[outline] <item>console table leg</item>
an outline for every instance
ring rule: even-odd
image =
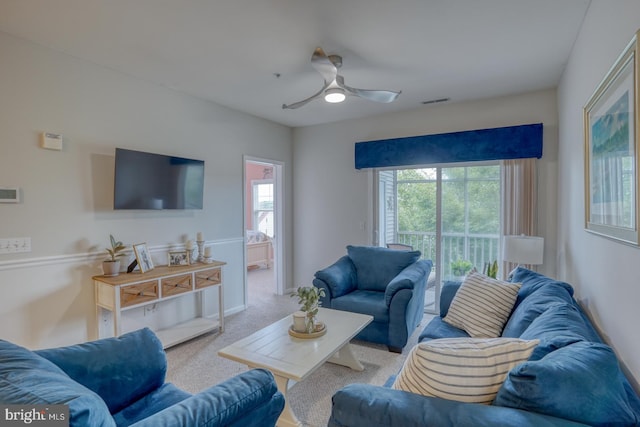
[[[225,325],[224,324],[224,300],[223,287],[219,285],[218,293],[219,293],[218,297],[219,305],[219,329],[220,333],[224,332]]]
[[[290,379],[274,374],[278,390],[284,395],[285,399],[285,406],[283,411],[277,421],[276,425],[279,427],[302,427],[302,424],[295,415],[288,402],[287,395],[287,391],[289,380]]]
[[[328,362],[348,367],[354,370],[359,371],[363,371],[364,367],[358,359],[354,356],[350,343],[347,343],[334,354],[328,361]]]

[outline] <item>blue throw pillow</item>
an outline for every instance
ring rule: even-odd
[[[578,307],[573,304],[568,304],[555,304],[551,306],[531,323],[527,329],[520,336],[521,339],[539,339],[540,343],[531,356],[530,360],[538,360],[553,351],[579,341],[601,342],[600,338],[590,324],[586,323]]]
[[[615,355],[611,348],[603,344],[582,341],[554,351],[538,361],[529,361],[519,365],[511,370],[496,397],[494,404],[546,414],[595,426],[634,426],[640,423],[640,400],[632,390],[627,380],[622,373]]]
[[[356,268],[357,283],[358,289],[384,292],[389,282],[408,266],[414,263],[421,257],[421,251],[402,251],[379,247],[359,246],[351,246],[350,244],[347,248],[348,254]]]
[[[57,366],[29,350],[6,341],[0,339],[0,402],[7,404],[33,405],[40,404],[64,404],[69,406],[70,427],[90,426],[103,427],[115,427],[115,423],[102,399],[93,392],[70,378]]]
[[[502,337],[519,337],[529,326],[534,320],[552,306],[559,304],[573,304],[573,297],[568,293],[564,287],[551,283],[537,290],[524,299],[518,307],[514,309],[502,332]]]
[[[522,284],[517,297],[514,309],[527,297],[539,289],[551,283],[564,288],[572,297],[574,293],[573,287],[570,284],[550,278],[541,274],[522,267],[518,267],[511,278],[511,282]]]

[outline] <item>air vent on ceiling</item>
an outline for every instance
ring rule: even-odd
[[[446,102],[450,100],[451,99],[447,97],[445,98],[441,98],[425,101],[422,102],[423,105],[426,105],[440,103]]]

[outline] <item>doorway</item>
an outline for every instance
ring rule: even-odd
[[[283,202],[283,164],[275,161],[244,156],[244,186],[245,274],[245,306],[276,294],[282,296],[284,279],[283,274],[284,231],[282,210]]]

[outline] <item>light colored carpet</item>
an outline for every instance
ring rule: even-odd
[[[167,380],[188,392],[195,393],[247,370],[246,366],[218,356],[218,350],[292,313],[298,309],[297,299],[286,296],[276,296],[271,279],[271,271],[263,269],[249,272],[249,306],[247,310],[225,318],[225,332],[221,334],[213,333],[205,335],[167,350],[168,366]],[[390,376],[397,373],[401,368],[410,348],[416,344],[418,335],[431,316],[426,314],[422,323],[413,333],[402,355],[388,352],[387,347],[354,340],[352,344],[354,353],[365,367],[365,371],[359,372],[340,366],[329,363],[324,364],[305,380],[292,386],[287,393],[287,398],[294,412],[305,426],[322,427],[326,426],[331,412],[331,397],[337,390],[351,383],[366,383],[378,385],[384,384]]]

